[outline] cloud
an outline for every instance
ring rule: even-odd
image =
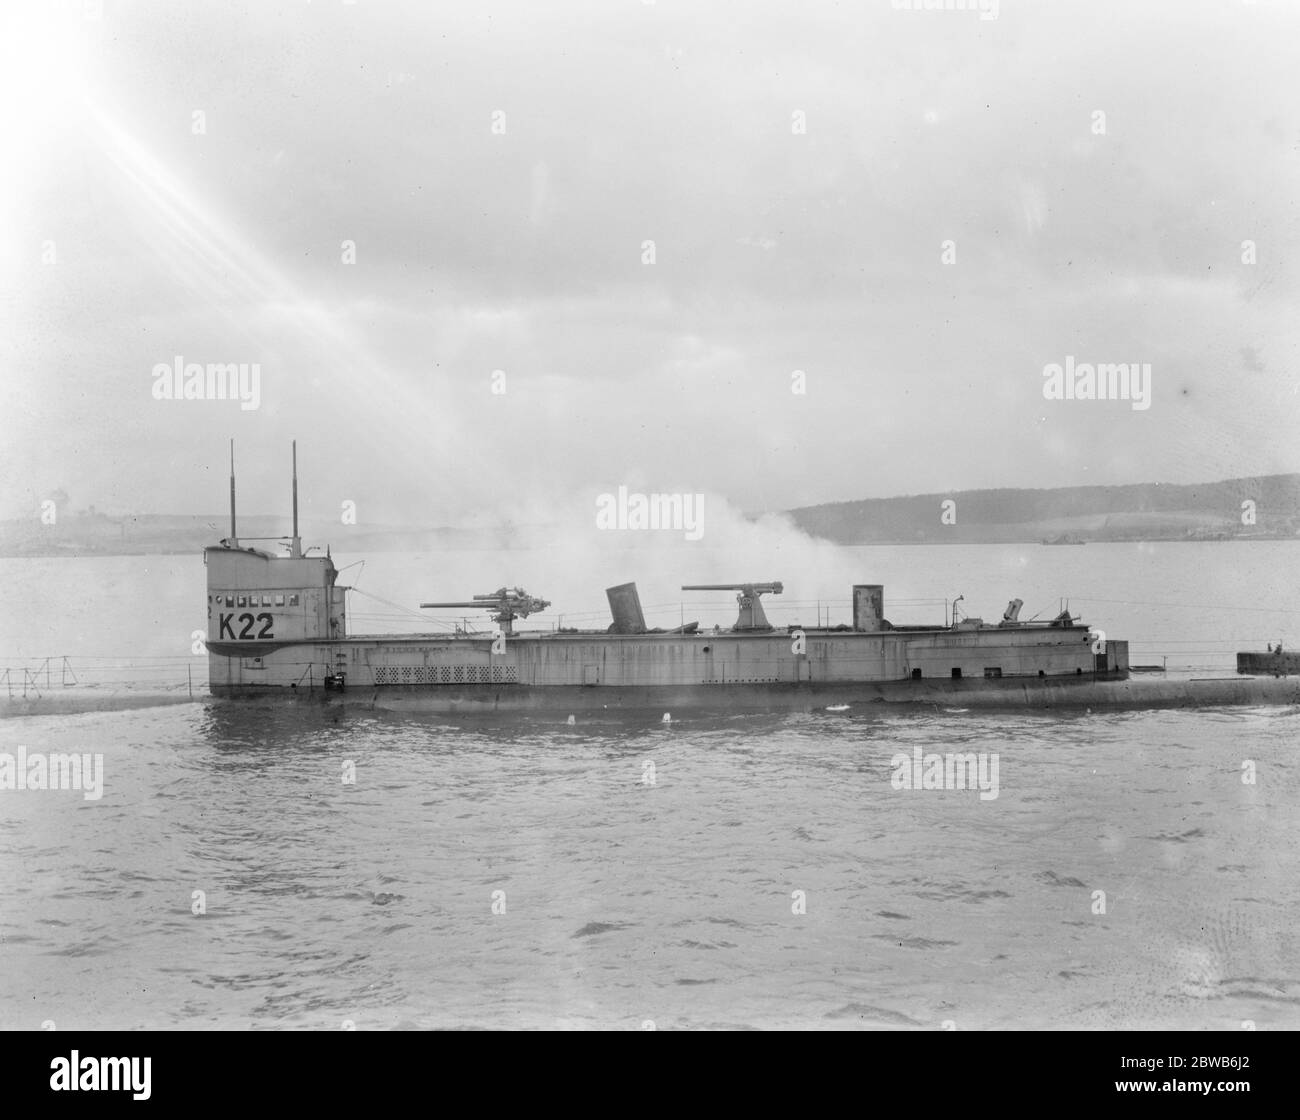
[[[28,418],[0,448],[6,516],[27,511],[56,480],[104,509],[219,510],[221,458],[232,435],[254,463],[276,461],[291,437],[332,487],[388,520],[477,518],[521,494],[539,506],[601,472],[709,489],[748,509],[962,486],[1112,482],[1300,469],[1296,397],[1280,356],[1295,352],[1296,233],[1283,183],[1294,178],[1295,69],[1287,51],[1300,15],[1268,6],[1023,8],[992,21],[864,6],[524,4],[448,9],[411,3],[155,9],[107,6],[102,22],[34,16],[11,82],[9,134],[22,169],[6,200],[14,221],[0,289],[10,319],[0,375]],[[1142,416],[1042,400],[1041,367],[1068,355],[1153,364],[1154,404]],[[264,406],[251,416],[203,402],[164,409],[147,394],[151,367],[175,357],[262,364]],[[792,371],[805,371],[807,393],[791,393]],[[1257,245],[1258,264],[1243,264],[1244,241]]]

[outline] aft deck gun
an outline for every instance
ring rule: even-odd
[[[767,619],[760,602],[760,596],[765,593],[782,594],[784,585],[780,582],[763,583],[714,584],[706,585],[683,585],[681,590],[708,591],[732,590],[737,592],[737,602],[739,606],[739,615],[733,631],[769,631],[773,629]]]

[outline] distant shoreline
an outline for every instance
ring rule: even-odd
[[[1038,539],[998,537],[994,538],[963,537],[959,538],[910,540],[904,539],[844,540],[828,542],[845,548],[900,547],[996,546],[1017,545],[1049,548],[1076,547],[1081,544],[1106,545],[1149,543],[1224,544],[1300,541],[1300,536],[1243,536],[1195,538],[1184,536],[1118,537],[1106,539],[1093,539],[1059,545]],[[7,549],[0,545],[0,560],[17,559],[78,559],[141,556],[198,556],[204,547],[144,547],[125,549],[108,549],[91,547],[25,551]],[[462,542],[458,544],[415,542],[385,546],[364,545],[339,539],[331,542],[336,554],[357,554],[416,553],[451,548],[492,548],[492,542]],[[528,547],[516,541],[513,547]]]
[[[1300,539],[1300,473],[1191,484],[1144,483],[1046,489],[1002,488],[843,501],[772,512],[809,536],[849,547],[951,544],[1002,544],[1076,546],[1080,544],[1284,540]],[[0,558],[198,554],[227,534],[226,515],[109,515],[59,509],[52,525],[35,518],[0,522]],[[300,526],[303,540],[351,553],[414,552],[452,548],[502,549],[570,537],[573,526],[510,523],[476,528],[390,524],[348,525],[314,516]],[[288,535],[284,516],[254,515],[239,519],[240,539],[273,551]],[[770,515],[748,515],[751,522]]]

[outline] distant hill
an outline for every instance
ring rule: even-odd
[[[1186,485],[1155,483],[1039,489],[988,489],[839,502],[789,510],[788,514],[805,532],[842,544],[1025,542],[1076,544],[1090,541],[1295,539],[1300,533],[1300,474],[1286,474]],[[954,502],[944,523],[946,501]]]
[[[988,489],[839,502],[786,511],[803,531],[841,544],[1039,542],[1076,545],[1090,541],[1295,539],[1300,536],[1300,473],[1187,485],[1157,483],[1048,489]],[[227,515],[152,515],[112,516],[89,511],[60,514],[55,525],[43,525],[38,518],[0,522],[0,557],[197,553],[228,533]],[[391,526],[346,526],[335,520],[308,519],[300,525],[304,544],[329,542],[336,552],[354,554],[446,548],[508,548],[517,542],[513,525],[477,529]],[[240,540],[276,552],[287,527],[284,516],[241,516]],[[955,523],[943,521],[946,501],[954,502]],[[1242,521],[1246,501],[1253,502],[1253,525]]]

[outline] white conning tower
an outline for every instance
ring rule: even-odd
[[[210,685],[220,686],[247,683],[245,671],[262,670],[266,656],[291,643],[337,640],[346,636],[345,589],[336,583],[338,573],[330,555],[304,556],[298,531],[296,461],[296,446],[294,451],[293,534],[288,541],[288,556],[278,556],[240,540],[236,530],[233,454],[232,445],[230,537],[205,549],[207,600],[207,640]]]

